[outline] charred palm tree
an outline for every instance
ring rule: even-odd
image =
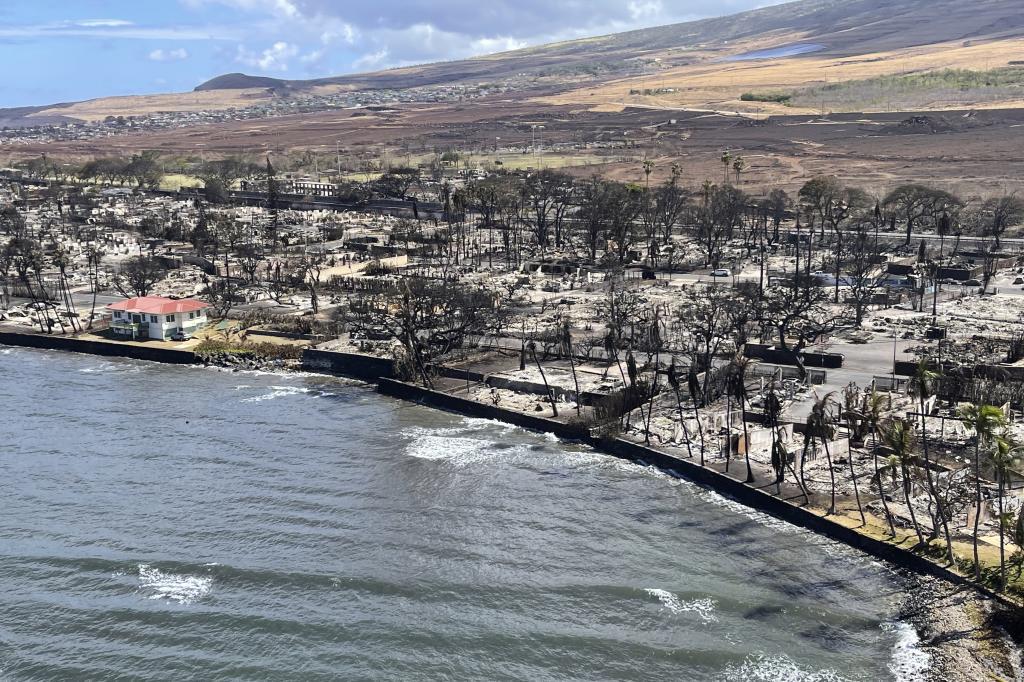
[[[640,422],[644,428],[644,434],[645,444],[650,445],[649,419],[645,414],[644,407],[647,397],[645,392],[647,389],[642,383],[639,370],[634,356],[631,350],[627,350],[626,361],[626,368],[630,385],[629,389],[630,403],[630,407],[635,400],[640,411]]]
[[[952,565],[954,561],[951,535],[949,530],[947,516],[942,499],[938,492],[934,481],[929,453],[929,444],[927,431],[926,404],[934,393],[934,386],[940,374],[931,370],[925,360],[921,359],[917,365],[911,385],[911,391],[918,400],[921,426],[921,439],[928,492],[935,506],[935,516],[938,522],[933,522],[933,536],[937,534],[939,528],[943,529],[946,546],[946,560]]]
[[[745,483],[753,483],[755,479],[750,460],[750,450],[749,433],[746,419],[745,408],[747,401],[746,376],[750,361],[741,354],[737,354],[731,361],[727,373],[727,385],[732,398],[736,400],[740,411],[744,437],[746,474]],[[731,438],[728,446],[730,453],[732,447]]]
[[[87,329],[91,329],[94,321],[99,287],[99,266],[105,254],[103,250],[97,245],[90,245],[86,251],[86,255],[90,274],[92,293],[92,300]]]
[[[675,395],[680,422],[680,427],[683,432],[686,444],[688,458],[693,459],[691,441],[689,432],[686,426],[681,397],[680,383],[674,358],[667,369],[667,379]]]
[[[782,404],[772,386],[765,398],[764,411],[771,433],[772,440],[771,453],[771,463],[775,476],[776,494],[781,496],[781,485],[784,481],[786,465],[791,458],[787,450],[778,436],[778,423],[782,410]]]
[[[829,443],[834,439],[836,430],[832,404],[834,400],[834,394],[830,393],[815,401],[806,423],[807,430],[806,435],[813,441],[821,440],[825,452],[830,478],[830,505],[828,514],[836,514],[836,490],[835,473],[831,456],[831,452]]]
[[[700,419],[699,402],[701,394],[700,387],[700,383],[697,374],[692,365],[691,365],[687,374],[688,388],[693,405],[694,416],[696,420],[700,444],[700,462],[701,466],[705,466],[705,441],[703,429]]]
[[[527,347],[540,373],[545,389],[545,394],[551,405],[553,418],[558,418],[557,404],[555,397],[546,379],[546,375],[540,362],[536,351],[537,345],[534,340],[529,340]]]
[[[568,359],[572,373],[576,395],[576,409],[578,418],[581,414],[581,403],[582,397],[580,389],[574,359],[570,323],[568,319],[564,319],[560,330],[559,341],[562,352]]]

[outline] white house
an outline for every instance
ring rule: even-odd
[[[129,299],[106,306],[112,313],[111,328],[116,335],[134,339],[148,339],[167,340],[177,333],[193,334],[208,323],[207,310],[211,307],[207,303],[194,299],[173,299],[151,296]]]

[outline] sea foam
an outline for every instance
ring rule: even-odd
[[[689,600],[683,600],[673,593],[663,589],[655,588],[647,588],[643,590],[649,595],[658,599],[665,608],[675,614],[691,612],[696,613],[704,624],[709,624],[718,620],[714,612],[717,603],[712,599],[704,598]]]
[[[211,591],[213,580],[211,576],[180,575],[162,571],[148,564],[138,564],[139,592],[148,596],[149,599],[161,599],[184,605],[189,605],[206,596]]]
[[[913,626],[901,621],[882,623],[882,630],[896,635],[896,641],[892,649],[892,656],[888,666],[897,682],[923,682],[928,679],[928,672],[931,662],[931,655],[920,647],[920,639],[917,632]]]
[[[833,670],[808,671],[803,668],[786,655],[773,655],[755,654],[747,657],[742,664],[735,666],[730,666],[717,678],[725,682],[844,682],[848,679],[843,677]]]

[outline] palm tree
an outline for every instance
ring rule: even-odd
[[[86,250],[86,255],[89,268],[92,290],[92,300],[89,320],[87,326],[88,330],[92,328],[95,312],[99,287],[99,267],[104,255],[104,251],[96,244],[88,246]]]
[[[688,458],[692,460],[692,450],[689,432],[686,427],[681,398],[680,385],[674,356],[667,370],[667,379],[675,394],[681,427],[683,431],[686,443]]]
[[[847,419],[848,461],[851,479],[854,489],[856,502],[863,526],[866,522],[859,494],[859,488],[853,461],[852,440],[863,441],[864,431],[868,422],[867,416],[861,413],[858,407],[860,393],[856,383],[850,383],[844,391],[844,402],[842,415]]]
[[[882,476],[886,473],[890,473],[895,483],[898,475],[902,480],[902,485],[905,501],[920,545],[924,545],[924,540],[911,500],[912,481],[910,475],[910,467],[916,463],[916,458],[913,454],[914,438],[914,430],[903,418],[894,418],[882,425],[882,440],[892,453],[887,459],[886,466],[879,469],[876,475],[880,489]]]
[[[926,429],[927,425],[926,416],[926,403],[933,394],[935,383],[939,377],[939,373],[930,369],[925,359],[921,358],[918,362],[910,388],[912,393],[918,398],[921,425],[921,439],[928,491],[935,505],[937,523],[933,521],[933,537],[937,535],[940,525],[944,533],[946,546],[946,558],[951,565],[954,561],[952,542],[947,519],[942,499],[937,490],[934,482],[929,454],[929,443]]]
[[[781,485],[785,477],[785,470],[787,465],[792,465],[792,457],[778,437],[778,425],[782,410],[782,404],[772,385],[765,398],[764,411],[772,436],[771,463],[775,476],[777,490],[776,494],[781,496]],[[794,471],[794,476],[805,498],[805,503],[809,502],[806,491],[800,484],[799,480]]]
[[[721,161],[724,167],[724,181],[727,185],[729,178],[729,174],[730,164],[732,160],[732,156],[729,150],[725,150],[721,157]]]
[[[972,536],[974,567],[974,578],[979,581],[981,577],[981,567],[978,548],[978,533],[982,504],[981,477],[981,445],[990,443],[997,433],[1006,426],[1006,416],[1000,408],[990,405],[968,404],[961,408],[959,415],[961,419],[967,427],[975,431],[974,475],[975,483],[975,513]]]
[[[1005,590],[1007,584],[1006,573],[1005,546],[1005,534],[1012,525],[1008,520],[1003,507],[1006,476],[1019,462],[1019,455],[1021,451],[1021,446],[1013,440],[1011,435],[1005,432],[995,438],[995,447],[991,453],[990,458],[997,478],[998,496],[999,539],[1000,561],[1000,589]]]
[[[807,419],[805,437],[805,452],[807,441],[813,443],[820,439],[824,447],[830,477],[831,489],[831,499],[828,514],[836,514],[836,506],[835,502],[836,494],[835,474],[832,462],[829,442],[834,439],[836,432],[832,407],[834,399],[834,394],[830,393],[815,401],[810,414]]]
[[[741,184],[740,183],[740,179],[742,171],[746,168],[746,163],[742,157],[736,157],[733,162],[732,166],[735,172],[737,185]]]
[[[745,409],[747,400],[746,375],[750,361],[739,352],[730,363],[727,373],[727,384],[731,395],[737,402],[739,406],[743,428],[745,451],[745,462],[747,472],[745,482],[750,483],[755,481],[750,460],[750,444],[748,428],[746,420]],[[731,453],[731,437],[728,447]]]
[[[873,482],[877,483],[879,490],[879,495],[890,531],[891,536],[895,537],[895,529],[891,512],[887,504],[886,495],[879,472],[879,464],[877,434],[879,422],[885,401],[883,397],[873,386],[870,393],[865,394],[860,412],[862,416],[869,424],[872,436],[872,449],[874,473]]]
[[[582,397],[580,391],[573,355],[573,350],[570,321],[565,318],[559,330],[559,343],[562,353],[568,357],[572,373],[576,394],[576,404],[577,416],[581,416],[581,403]]]
[[[698,376],[692,365],[689,369],[687,377],[689,393],[693,402],[693,410],[697,425],[700,442],[700,462],[701,466],[705,466],[705,442],[703,430],[701,422],[698,401],[701,394]]]
[[[558,418],[557,404],[555,397],[546,379],[545,373],[536,353],[537,344],[534,340],[530,340],[527,346],[538,369],[545,387],[545,392],[547,397],[550,401],[554,418]]]

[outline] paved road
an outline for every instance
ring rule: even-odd
[[[827,370],[826,383],[815,387],[811,398],[793,404],[786,413],[785,418],[800,422],[805,421],[811,410],[813,403],[813,394],[820,398],[832,392],[837,393],[837,397],[841,399],[843,390],[852,382],[863,388],[869,387],[876,376],[888,376],[892,370],[894,347],[897,359],[901,360],[909,358],[905,351],[922,343],[917,339],[895,341],[888,339],[861,344],[835,343],[827,351],[841,353],[845,356],[843,368]]]

